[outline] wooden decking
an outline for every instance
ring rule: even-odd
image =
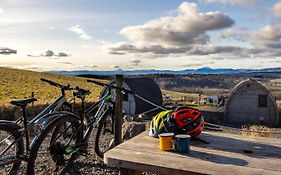
[[[206,174],[218,174],[225,175],[240,174],[253,175],[261,174],[268,175],[281,175],[281,139],[257,138],[251,138],[244,136],[235,135],[216,132],[205,132],[199,137],[210,142],[210,144],[205,144],[198,141],[192,141],[191,152],[187,154],[181,154],[173,152],[161,151],[159,147],[158,139],[153,138],[148,136],[147,132],[145,132],[132,139],[121,144],[115,148],[109,151],[105,154],[104,161],[111,166],[116,166],[121,168],[121,174],[137,174],[142,171],[148,171],[165,175]]]

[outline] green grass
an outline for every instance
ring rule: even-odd
[[[31,96],[32,92],[34,92],[35,96],[38,100],[35,104],[41,105],[42,104],[46,104],[51,102],[60,95],[60,89],[49,85],[41,81],[40,82],[40,78],[45,78],[65,85],[69,84],[73,86],[79,86],[83,88],[89,89],[92,93],[88,99],[89,102],[96,101],[100,92],[103,88],[87,82],[86,83],[87,78],[75,77],[74,76],[58,75],[46,73],[36,72],[24,70],[5,68],[0,67],[0,105],[5,106],[10,106],[9,101],[12,99],[20,99],[27,98]],[[70,96],[70,92],[68,92],[69,97]]]

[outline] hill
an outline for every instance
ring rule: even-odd
[[[199,74],[229,74],[227,75],[236,74],[281,74],[281,67],[272,68],[254,69],[235,69],[229,68],[215,69],[207,67],[201,67],[203,68],[193,69],[189,69],[174,71],[176,70],[162,70],[152,69],[132,70],[124,70],[120,69],[108,71],[87,70],[67,71],[50,71],[50,73],[60,74],[71,75],[92,75],[107,76],[111,76],[116,74],[131,75],[139,75],[160,74],[169,74],[178,75]]]
[[[51,86],[44,82],[40,81],[40,78],[48,79],[65,85],[70,84],[73,86],[79,86],[83,88],[89,89],[92,93],[88,99],[90,101],[96,101],[101,90],[101,88],[93,84],[86,82],[86,78],[80,77],[76,77],[64,75],[53,74],[36,72],[24,70],[15,69],[7,68],[0,67],[0,106],[9,106],[9,101],[12,99],[19,99],[26,98],[30,97],[32,92],[34,92],[35,96],[38,100],[35,104],[38,105],[49,103],[53,101],[57,97],[60,95],[60,89]]]

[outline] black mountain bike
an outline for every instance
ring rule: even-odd
[[[38,136],[43,130],[45,126],[47,126],[49,122],[55,118],[68,114],[68,112],[63,112],[58,110],[63,110],[64,106],[69,106],[69,103],[67,101],[65,92],[69,90],[76,90],[68,85],[65,86],[55,82],[48,80],[42,78],[41,80],[53,86],[60,88],[62,94],[55,101],[48,106],[40,113],[30,121],[27,121],[26,109],[27,105],[33,102],[37,101],[37,99],[33,98],[21,100],[14,100],[10,101],[10,103],[21,108],[22,112],[22,117],[15,121],[0,120],[0,174],[16,174],[19,169],[20,165],[23,160],[27,162],[30,156],[30,151],[33,147]],[[35,130],[34,134],[30,134],[30,129]],[[30,138],[32,140],[30,143]]]
[[[68,115],[64,115],[54,119],[47,125],[37,138],[35,144],[32,148],[29,161],[28,163],[27,174],[31,175],[39,173],[58,174],[65,174],[69,165],[80,155],[87,154],[88,141],[91,134],[96,126],[95,150],[98,156],[103,157],[103,154],[114,146],[114,112],[115,106],[114,102],[113,89],[118,88],[112,84],[106,84],[92,80],[87,81],[97,85],[106,87],[105,94],[99,101],[84,110],[84,104],[87,93],[74,93],[73,95],[81,100],[81,112],[79,117]]]

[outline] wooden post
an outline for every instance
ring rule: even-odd
[[[200,105],[201,98],[201,94],[199,94],[198,99],[198,105]]]
[[[122,131],[123,117],[122,110],[123,96],[121,90],[122,89],[116,89],[115,107],[115,146],[119,145],[122,141]],[[116,86],[121,88],[123,85],[123,75],[116,75]]]
[[[35,111],[34,106],[34,102],[32,102],[32,117],[35,117]],[[35,96],[34,92],[31,93],[31,98],[34,98]]]

